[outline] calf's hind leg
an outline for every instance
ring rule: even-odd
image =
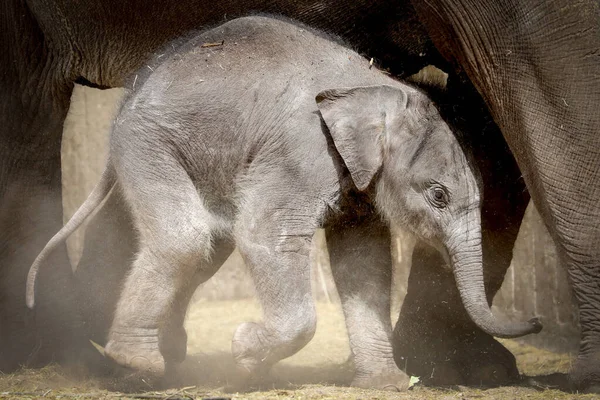
[[[197,287],[215,273],[231,254],[234,248],[234,243],[228,238],[215,240],[210,262],[203,264],[192,280],[187,284],[186,288],[177,293],[175,304],[173,304],[166,327],[161,333],[159,342],[161,353],[164,357],[167,363],[180,363],[184,361],[187,349],[187,334],[184,327],[185,316],[191,299]]]
[[[135,225],[139,233],[140,249],[125,282],[117,307],[106,347],[106,355],[121,365],[156,375],[162,375],[166,369],[159,338],[168,330],[174,306],[182,301],[181,294],[192,290],[188,285],[200,273],[197,283],[209,278],[214,271],[211,260],[213,238],[217,223],[204,206],[189,176],[175,160],[163,156],[160,171],[153,171],[148,165],[144,165],[139,154],[126,154],[127,169],[115,162],[115,167],[123,188],[125,196],[133,211]],[[184,296],[183,302],[189,301],[189,296]],[[132,148],[130,153],[135,153],[138,148]]]

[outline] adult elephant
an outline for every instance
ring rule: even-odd
[[[499,133],[498,125],[516,158],[532,196],[559,248],[579,302],[582,331],[581,351],[572,375],[576,384],[590,388],[600,380],[600,342],[598,270],[600,259],[600,207],[595,199],[600,189],[600,149],[598,104],[600,99],[599,60],[600,45],[598,4],[592,0],[543,2],[499,0],[483,7],[473,0],[318,1],[260,0],[209,2],[202,0],[147,2],[143,0],[78,1],[6,0],[0,6],[0,119],[0,230],[2,237],[0,244],[0,369],[7,370],[29,359],[40,364],[64,354],[78,321],[70,307],[74,291],[64,250],[52,261],[58,265],[44,270],[35,315],[26,311],[23,300],[25,275],[34,255],[61,225],[60,146],[62,127],[74,81],[100,87],[122,86],[125,78],[142,65],[147,56],[171,38],[191,30],[256,10],[281,13],[320,28],[335,31],[358,50],[375,58],[397,76],[406,76],[431,63],[455,72],[441,101],[443,110],[465,134],[465,143],[472,146],[484,178],[484,259],[490,301],[500,285],[511,258],[511,251],[528,198],[520,173]],[[397,362],[417,374],[454,382],[510,378],[517,373],[513,356],[501,345],[468,322],[450,275],[434,271],[441,260],[431,249],[419,247],[409,281],[409,289],[395,334]],[[121,264],[135,246],[129,238],[127,214],[113,197],[94,223],[86,244],[89,249],[80,266],[83,279],[96,262],[102,267]],[[110,298],[104,285],[93,296]],[[99,282],[98,275],[86,283],[93,286]],[[378,300],[373,306],[384,307],[388,301]],[[347,285],[348,292],[362,285]],[[450,298],[446,303],[436,303],[440,298]],[[440,329],[448,332],[441,341]],[[492,123],[488,108],[497,124]]]

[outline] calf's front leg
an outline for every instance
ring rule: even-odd
[[[264,318],[263,322],[249,322],[241,324],[234,333],[232,344],[232,352],[239,371],[243,380],[257,377],[267,372],[273,364],[296,353],[308,343],[314,335],[316,327],[316,312],[311,291],[309,254],[311,239],[316,227],[314,214],[301,207],[295,210],[291,201],[282,201],[287,206],[273,209],[268,205],[250,206],[245,214],[241,216],[236,228],[236,242],[253,279],[259,299],[263,309]],[[273,201],[269,204],[278,204],[278,201]]]
[[[403,391],[408,388],[409,377],[397,367],[394,361],[392,346],[392,329],[390,317],[390,292],[392,276],[391,241],[389,228],[375,215],[359,223],[346,224],[342,223],[327,227],[326,234],[332,271],[344,312],[355,368],[355,375],[351,386]]]

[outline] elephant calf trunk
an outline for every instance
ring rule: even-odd
[[[500,322],[492,313],[485,300],[485,306],[475,303],[470,303],[461,296],[464,305],[467,312],[470,317],[477,325],[481,329],[485,332],[495,337],[502,338],[515,338],[534,333],[539,333],[543,327],[538,317],[532,318],[526,322]]]
[[[460,293],[463,304],[468,314],[473,321],[480,328],[485,332],[495,337],[504,338],[514,338],[541,331],[542,325],[538,318],[533,318],[526,322],[500,322],[492,313],[485,294],[481,252],[480,246],[474,246],[471,248],[458,251],[451,255],[454,273],[458,289]]]

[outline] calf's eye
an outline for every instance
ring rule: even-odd
[[[448,203],[448,195],[446,191],[442,187],[438,186],[433,186],[430,190],[430,196],[431,202],[435,207],[442,208],[446,207]]]

